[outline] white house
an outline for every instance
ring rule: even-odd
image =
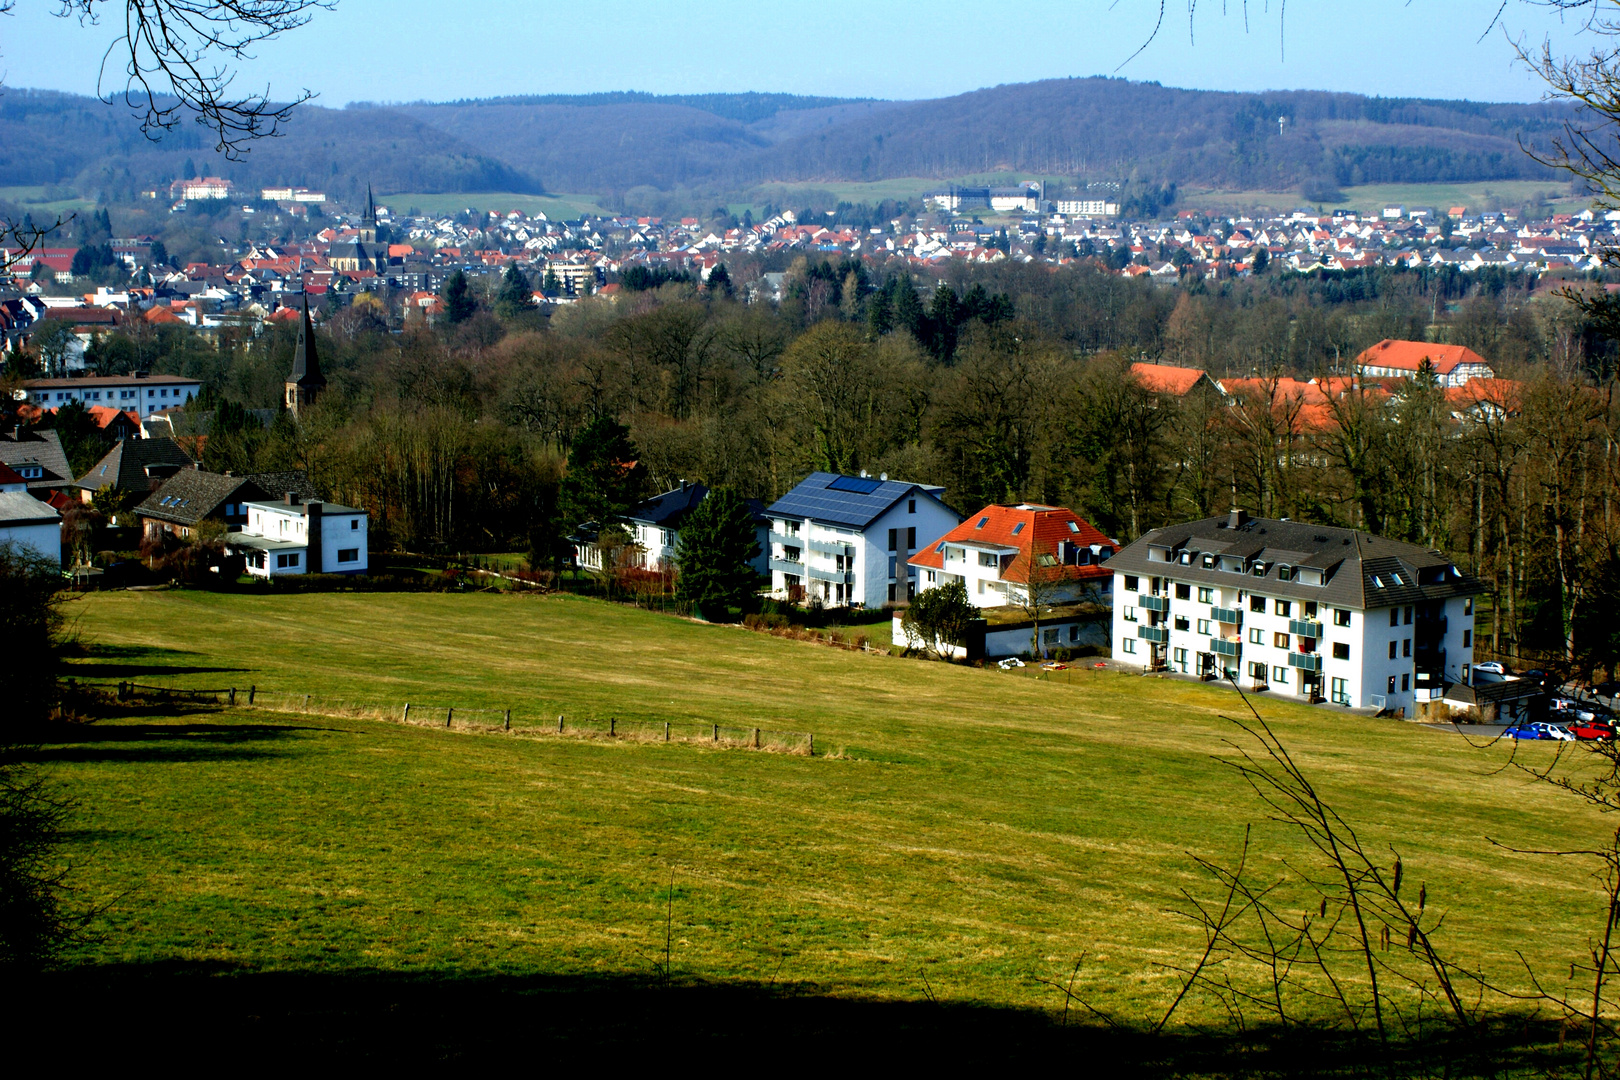
[[[368,570],[367,540],[368,514],[355,508],[301,498],[290,491],[282,500],[246,501],[246,523],[241,530],[226,533],[227,550],[245,556],[248,575],[265,578],[300,573],[363,574]]]
[[[167,375],[127,375],[23,380],[13,397],[45,409],[55,409],[75,400],[87,406],[98,405],[109,406],[144,417],[154,412],[183,404],[200,394],[201,386],[199,380]]]
[[[1416,376],[1426,365],[1433,373],[1440,386],[1451,387],[1464,386],[1470,378],[1494,379],[1494,371],[1482,356],[1465,347],[1417,341],[1385,339],[1358,354],[1355,362],[1357,370],[1364,376],[1374,378],[1408,378]]]
[[[0,490],[0,543],[11,543],[20,548],[27,548],[59,565],[61,561],[61,516],[54,507],[20,490],[13,490],[15,484],[6,484],[6,490]]]
[[[1437,552],[1355,530],[1260,518],[1235,510],[1231,514],[1153,530],[1119,552],[1109,564],[1114,576],[1113,657],[1149,670],[1167,670],[1216,678],[1240,677],[1244,686],[1357,708],[1377,708],[1414,716],[1418,705],[1441,699],[1448,684],[1464,681],[1472,663],[1474,598],[1483,587]]]
[[[626,513],[624,523],[634,550],[633,565],[652,570],[667,570],[676,567],[680,529],[687,517],[707,496],[710,490],[706,485],[682,481],[680,486],[637,504]],[[596,523],[586,523],[570,539],[574,546],[576,563],[586,569],[601,570],[603,561],[602,550],[598,543],[599,527]],[[761,576],[768,573],[769,541],[769,523],[760,500],[746,500],[755,520],[755,535],[761,553],[750,563]]]
[[[1036,652],[1034,620],[1024,616],[1032,577],[1037,584],[1036,596],[1042,607],[1039,649],[1106,643],[1106,628],[1098,625],[1093,605],[1107,602],[1114,578],[1107,564],[1120,545],[1066,508],[1027,504],[986,506],[908,560],[918,578],[916,593],[958,582],[966,588],[970,602],[989,614],[983,640],[945,650],[955,655],[994,657]],[[893,630],[895,642],[908,639],[897,614]]]
[[[764,511],[771,523],[769,532],[771,589],[774,596],[797,601],[813,598],[828,606],[873,606],[910,599],[916,588],[915,569],[909,566],[911,555],[959,524],[960,516],[942,501],[944,488],[887,479],[815,471]]]

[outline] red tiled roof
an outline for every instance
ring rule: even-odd
[[[0,463],[0,484],[22,484],[26,483],[25,478],[3,463]]]
[[[1066,508],[1023,504],[1017,506],[991,505],[970,516],[960,525],[928,545],[908,560],[910,565],[931,569],[942,569],[943,558],[939,548],[945,543],[1018,548],[1018,553],[1001,572],[1000,580],[1026,584],[1032,549],[1038,544],[1043,553],[1057,555],[1065,542],[1079,546],[1104,545],[1115,551],[1120,545]],[[1063,565],[1060,580],[1108,579],[1112,573],[1102,565],[1092,564],[1084,566]]]
[[[1203,370],[1169,365],[1159,365],[1143,362],[1136,362],[1131,365],[1131,372],[1141,385],[1153,392],[1182,396],[1189,392],[1206,374]]]
[[[1429,361],[1438,375],[1449,375],[1459,364],[1468,363],[1486,365],[1487,361],[1474,351],[1462,346],[1415,341],[1385,339],[1363,351],[1356,359],[1357,365],[1388,367],[1417,372],[1425,359]]]

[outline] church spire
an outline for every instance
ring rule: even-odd
[[[311,405],[327,384],[320,367],[306,292],[304,296],[299,331],[290,374],[286,382],[286,406],[296,414],[301,407]]]

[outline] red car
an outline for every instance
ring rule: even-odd
[[[1593,720],[1591,721],[1581,721],[1568,725],[1567,729],[1579,740],[1613,740],[1615,736],[1615,730],[1612,724],[1605,721]]]

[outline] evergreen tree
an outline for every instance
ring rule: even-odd
[[[549,297],[558,297],[563,291],[564,287],[553,267],[548,266],[542,282],[542,293]]]
[[[622,521],[626,512],[640,499],[647,469],[639,460],[639,451],[629,437],[628,428],[603,415],[579,432],[570,450],[567,475],[562,484],[561,500],[566,519],[576,525],[591,521],[604,528]]]
[[[451,325],[459,324],[469,318],[475,313],[477,306],[464,273],[458,269],[446,280],[441,293],[444,319]]]
[[[733,291],[730,277],[724,263],[718,263],[710,273],[707,283],[707,287],[711,294],[730,297]]]
[[[154,240],[151,246],[149,259],[152,265],[167,265],[169,257],[166,247],[161,240]]]
[[[530,309],[532,290],[526,277],[515,265],[509,265],[502,279],[502,283],[495,302],[496,314],[504,319],[510,319]]]
[[[892,301],[895,291],[896,280],[892,279],[868,298],[867,317],[870,338],[874,340],[890,332],[894,327],[895,322]]]
[[[1256,247],[1254,251],[1252,267],[1255,274],[1263,274],[1267,269],[1269,265],[1269,251],[1264,247]]]
[[[681,527],[677,548],[679,572],[677,598],[692,604],[696,615],[712,620],[725,617],[731,607],[745,607],[759,587],[761,578],[749,563],[760,554],[753,514],[745,501],[731,488],[712,489]]]
[[[924,314],[921,303],[917,296],[916,290],[908,276],[903,276],[895,280],[893,303],[893,326],[898,329],[905,329],[920,341],[923,337],[923,326]]]

